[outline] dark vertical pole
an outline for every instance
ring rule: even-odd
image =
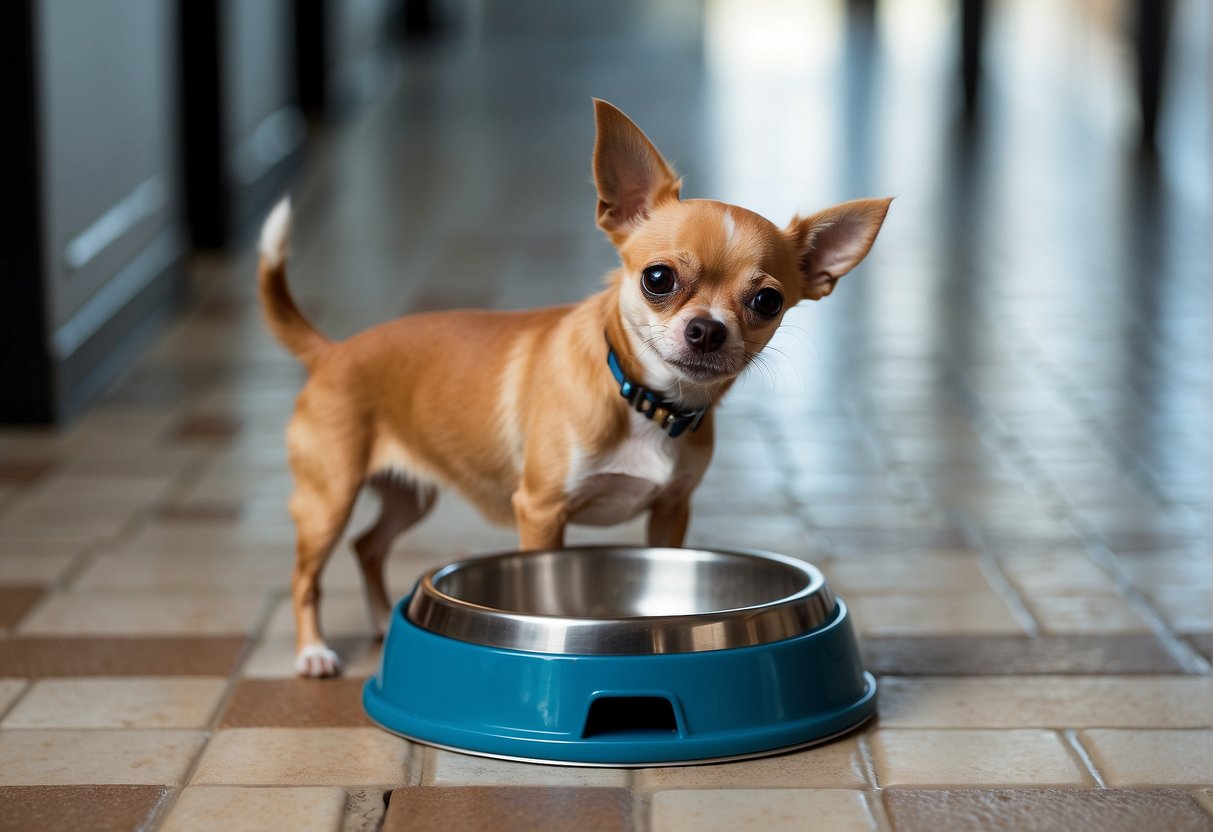
[[[11,0],[0,4],[0,101],[4,102],[6,125],[0,132],[0,181],[5,182],[3,198],[0,202],[0,422],[46,422],[55,418],[54,367],[50,357],[47,327],[46,288],[43,283],[41,235],[42,208],[38,185],[39,155],[39,129],[36,106],[37,82],[33,0]]]
[[[327,99],[328,47],[326,40],[326,0],[295,0],[295,62],[298,98],[301,108],[308,117],[323,118],[329,103]]]
[[[964,101],[964,109],[966,116],[971,117],[976,113],[982,65],[982,50],[984,30],[985,4],[984,0],[961,0],[961,61]]]
[[[1170,16],[1170,0],[1137,0],[1136,16],[1139,100],[1142,120],[1142,145],[1149,150],[1155,147],[1158,117],[1162,100],[1162,87]]]
[[[423,38],[433,34],[435,27],[432,5],[430,0],[404,0],[403,13],[403,24],[405,35],[411,38]]]
[[[222,245],[227,239],[229,228],[226,172],[222,167],[224,135],[220,37],[220,0],[179,0],[179,11],[182,90],[181,101],[181,130],[187,214],[194,244],[205,247]]]

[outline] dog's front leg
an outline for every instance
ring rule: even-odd
[[[543,497],[538,496],[524,487],[514,493],[512,500],[519,537],[519,545],[522,550],[554,549],[564,547],[564,533],[568,518],[567,503],[562,494]]]
[[[690,513],[690,495],[681,495],[676,497],[662,499],[655,502],[650,511],[647,532],[648,546],[675,547],[682,546],[688,525]]]

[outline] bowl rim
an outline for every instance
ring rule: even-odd
[[[607,544],[497,553],[464,559],[428,570],[418,581],[404,613],[412,623],[431,632],[458,640],[493,647],[543,653],[593,655],[628,655],[697,652],[753,646],[791,638],[824,626],[834,618],[837,603],[821,571],[809,561],[755,549],[687,547],[658,547]],[[789,595],[756,604],[702,612],[650,615],[583,617],[517,612],[485,606],[450,595],[437,587],[442,578],[458,570],[483,566],[491,561],[556,555],[576,551],[610,556],[609,552],[646,555],[693,554],[757,559],[791,568],[806,578],[803,586]]]

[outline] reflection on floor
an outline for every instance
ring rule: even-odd
[[[292,554],[282,433],[302,372],[263,332],[252,297],[252,251],[195,262],[201,302],[102,403],[68,431],[0,431],[0,827],[136,827],[150,817],[165,828],[417,829],[512,828],[795,829],[810,821],[840,829],[1101,828],[1209,829],[1213,799],[1210,614],[1208,9],[1178,2],[1171,85],[1157,160],[1136,156],[1131,75],[1103,19],[1040,0],[993,9],[982,121],[958,126],[952,3],[885,3],[873,20],[832,3],[714,1],[701,8],[683,3],[469,5],[448,42],[412,52],[375,105],[325,137],[300,188],[293,279],[304,306],[336,337],[404,311],[454,306],[517,307],[576,300],[594,289],[613,256],[593,224],[591,94],[618,102],[687,174],[686,194],[736,201],[776,219],[856,195],[898,196],[876,250],[831,299],[792,313],[771,354],[719,408],[719,453],[696,499],[691,543],[766,548],[813,559],[853,607],[870,667],[884,682],[878,723],[822,749],[736,765],[633,771],[547,768],[474,759],[409,744],[369,727],[358,704],[359,681],[376,662],[351,557],[333,557],[322,616],[348,666],[346,680],[318,683],[292,680],[288,579]],[[398,545],[389,571],[400,594],[423,568],[466,554],[510,547],[514,539],[452,499]],[[577,538],[640,540],[639,524]]]

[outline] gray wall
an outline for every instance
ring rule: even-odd
[[[175,156],[175,5],[159,0],[44,0],[36,5],[35,31],[39,96],[38,128],[41,139],[42,219],[48,326],[56,358],[66,358],[180,255],[184,243]]]

